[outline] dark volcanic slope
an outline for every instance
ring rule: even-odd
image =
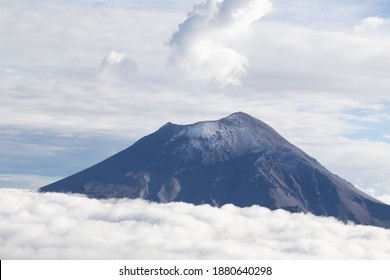
[[[168,123],[155,132],[141,139],[130,147],[100,163],[76,174],[39,189],[44,192],[82,193],[95,198],[141,198],[161,202],[181,201],[196,204],[206,203],[218,206],[229,203],[242,207],[254,205],[259,205],[274,209],[282,208],[292,212],[310,212],[316,215],[332,216],[344,221],[350,220],[360,224],[372,225],[390,228],[390,206],[376,200],[360,191],[344,180],[328,171],[314,159],[288,142],[266,124],[244,113],[239,112],[217,121],[201,122],[190,125],[177,125]]]

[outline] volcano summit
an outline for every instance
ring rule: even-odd
[[[390,228],[390,206],[379,201],[362,192],[346,181],[330,172],[314,159],[287,141],[268,125],[242,112],[238,112],[216,121],[199,122],[191,125],[179,125],[168,123],[155,132],[137,141],[134,145],[95,165],[76,174],[41,188],[41,192],[55,192],[80,193],[95,198],[139,198],[159,202],[180,201],[195,204],[208,204],[219,206],[230,203],[240,207],[258,205],[273,209],[283,209],[293,212],[308,212],[321,216],[332,216],[343,221],[351,221],[360,224]]]

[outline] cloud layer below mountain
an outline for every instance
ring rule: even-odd
[[[62,194],[43,194],[32,191],[8,189],[0,189],[0,259],[7,259],[386,259],[390,258],[390,231],[379,228],[341,223],[332,218],[323,218],[302,214],[291,214],[283,210],[273,211],[261,207],[239,208],[232,205],[226,205],[221,208],[214,208],[208,205],[198,206],[182,203],[156,204],[138,200],[94,200],[79,196]]]

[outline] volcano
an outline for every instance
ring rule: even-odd
[[[329,171],[314,159],[287,141],[267,124],[244,113],[238,112],[216,121],[206,121],[188,125],[166,124],[154,133],[144,137],[128,148],[97,164],[76,174],[41,188],[40,192],[57,192],[85,194],[89,197],[98,199],[117,198],[145,199],[156,202],[166,203],[177,201],[195,204],[209,204],[217,207],[226,204],[233,204],[240,207],[247,207],[257,205],[273,209],[284,209],[291,212],[302,212],[322,216],[331,216],[345,222],[350,221],[359,224],[390,228],[390,206],[379,201],[362,192],[346,181]]]

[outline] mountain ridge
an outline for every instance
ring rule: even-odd
[[[258,205],[274,209],[280,208],[293,212],[308,212],[322,216],[332,216],[344,221],[350,220],[356,223],[373,225],[390,228],[390,206],[379,201],[360,191],[347,181],[332,173],[311,157],[285,139],[271,127],[259,120],[243,112],[238,112],[216,121],[203,121],[187,125],[179,125],[168,122],[153,133],[142,138],[128,148],[99,163],[76,174],[42,188],[41,191],[80,193],[96,198],[140,198],[158,202],[181,201],[196,204],[208,204],[219,206],[230,203],[242,207]]]

